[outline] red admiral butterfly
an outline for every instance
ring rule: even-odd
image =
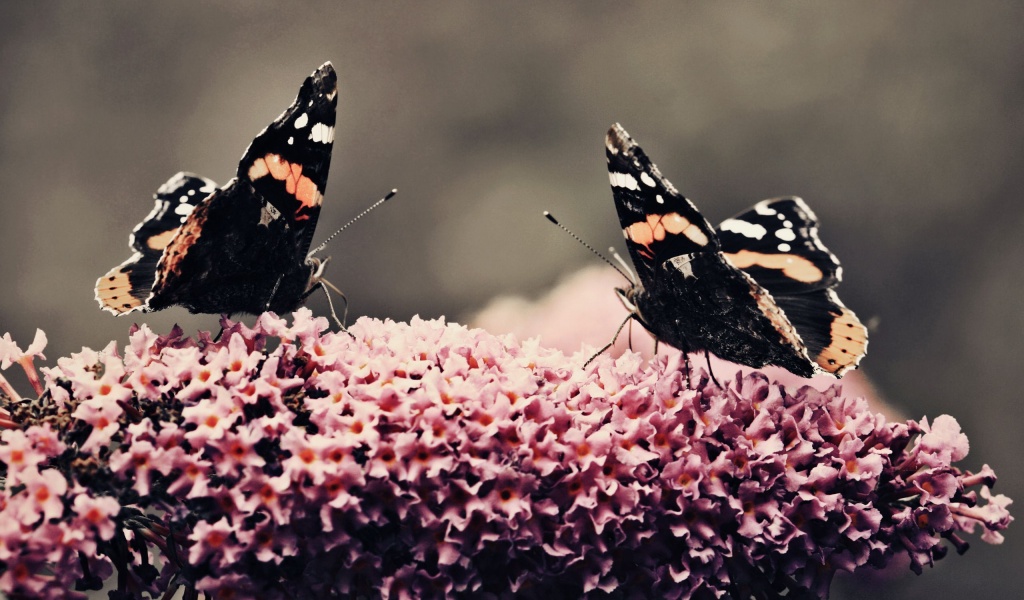
[[[806,378],[824,372],[838,377],[857,367],[867,348],[867,331],[853,312],[843,305],[833,290],[841,280],[841,265],[817,238],[817,217],[799,197],[764,200],[745,213],[724,221],[715,231],[690,200],[680,194],[617,123],[607,132],[606,147],[610,181],[618,214],[640,282],[616,292],[634,317],[659,340],[686,352],[704,350],[726,360],[758,368],[768,365],[777,365]]]
[[[307,255],[320,211],[331,159],[337,103],[337,75],[328,61],[304,81],[293,104],[255,138],[240,161],[235,178],[219,189],[213,181],[190,173],[178,173],[157,190],[155,208],[129,237],[134,256],[96,281],[96,298],[103,309],[119,316],[136,310],[154,311],[178,304],[194,313],[283,312],[295,310],[320,283],[325,262]]]

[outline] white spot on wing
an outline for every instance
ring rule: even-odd
[[[639,186],[636,180],[632,175],[626,173],[610,172],[609,173],[609,179],[612,186],[635,190],[639,191]]]
[[[659,194],[657,195],[656,196],[656,202],[659,204],[664,204],[664,200],[662,196]]]
[[[777,214],[777,212],[769,206],[769,201],[764,201],[757,203],[754,207],[755,213],[765,216],[769,216]]]
[[[334,128],[322,123],[317,123],[312,128],[309,140],[310,139],[315,142],[327,144],[332,143],[334,138]]]
[[[265,204],[261,213],[261,218],[259,225],[267,226],[270,223],[280,217],[281,213],[269,202]]]
[[[766,228],[761,225],[735,219],[727,219],[721,223],[719,228],[723,231],[740,234],[746,237],[759,240],[762,239],[767,232]]]
[[[180,204],[176,206],[174,212],[179,215],[186,217],[193,211],[194,207],[189,204]]]
[[[646,172],[642,172],[640,176],[641,181],[646,185],[650,187],[655,187],[656,183],[654,179]]]
[[[786,243],[780,243],[778,246],[778,250],[782,252],[789,252],[791,249],[790,245]]]
[[[294,125],[296,129],[301,129],[305,127],[308,123],[308,113],[304,113],[294,121]]]
[[[793,241],[796,237],[795,232],[791,229],[787,229],[783,228],[785,229],[780,229],[775,232],[775,236],[785,241]]]
[[[694,257],[694,254],[683,254],[671,258],[667,262],[679,270],[684,276],[684,278],[694,278],[693,270],[691,263]]]

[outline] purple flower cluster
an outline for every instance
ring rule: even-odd
[[[226,321],[222,339],[156,335],[145,327],[134,330],[122,358],[113,344],[101,351],[84,350],[43,371],[39,400],[21,400],[0,377],[0,462],[7,480],[0,494],[0,591],[12,596],[65,597],[118,573],[116,597],[128,598],[186,588],[186,597],[236,598],[593,597],[645,598],[826,596],[834,572],[884,566],[897,554],[908,554],[915,570],[967,545],[959,534],[981,527],[983,540],[997,544],[1010,521],[1008,497],[989,494],[996,475],[985,465],[977,475],[952,465],[967,455],[967,441],[953,418],[891,424],[840,389],[787,388],[758,373],[739,374],[722,389],[701,378],[687,383],[679,355],[603,357],[583,371],[583,354],[568,358],[555,351],[439,321],[385,322],[362,318],[345,334],[323,333],[327,322],[302,309],[291,325],[268,312],[251,328]],[[0,357],[32,371],[31,356],[12,345]]]

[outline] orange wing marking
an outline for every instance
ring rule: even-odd
[[[744,269],[754,266],[771,269],[782,270],[786,277],[805,283],[813,283],[821,280],[824,275],[820,268],[806,258],[792,254],[767,254],[745,250],[741,250],[736,253],[723,253],[727,260],[734,266],[740,269]]]
[[[113,269],[97,281],[95,292],[96,299],[100,302],[103,309],[116,315],[128,313],[143,306],[143,302],[132,294],[132,287],[129,280],[129,269],[122,265]]]
[[[843,307],[841,313],[835,317],[831,325],[831,343],[814,359],[822,369],[841,377],[848,370],[856,368],[861,358],[866,354],[867,340],[867,330],[852,311],[847,308]]]
[[[158,289],[165,285],[168,276],[181,277],[181,264],[189,250],[193,246],[201,231],[208,217],[208,203],[202,203],[189,216],[186,221],[168,243],[160,260],[165,270],[158,270],[158,275],[153,288]]]
[[[179,229],[175,228],[160,234],[152,236],[146,240],[146,246],[153,250],[163,250],[177,233]]]
[[[285,182],[287,193],[292,194],[304,207],[313,208],[320,206],[323,198],[315,183],[309,178],[302,174],[303,166],[298,163],[292,163],[284,159],[278,154],[269,153],[263,157],[257,159],[249,169],[248,174],[250,180],[255,181],[269,174],[273,179]],[[296,221],[310,218],[307,213],[297,212],[295,216]]]
[[[691,223],[687,218],[677,213],[669,213],[664,215],[647,215],[647,220],[634,223],[624,229],[625,237],[637,244],[646,248],[645,255],[653,256],[650,246],[654,242],[663,240],[669,235],[677,235],[681,233],[697,246],[707,246],[708,239],[704,232],[695,224]]]

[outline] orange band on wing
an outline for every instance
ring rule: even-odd
[[[787,277],[805,283],[811,283],[819,281],[824,277],[823,271],[807,258],[793,254],[767,254],[745,250],[741,250],[736,253],[723,253],[727,260],[734,266],[740,269],[744,269],[754,266],[771,269],[782,270]]]
[[[670,213],[663,215],[652,214],[647,215],[647,220],[634,223],[624,229],[625,237],[639,245],[644,246],[650,254],[650,245],[656,241],[663,241],[667,235],[676,235],[681,233],[697,246],[704,246],[708,244],[708,239],[704,232],[696,225],[692,223],[685,217],[677,213]]]
[[[255,181],[269,174],[275,180],[284,181],[287,193],[292,194],[304,207],[313,208],[320,206],[322,202],[322,195],[314,182],[302,174],[303,166],[299,163],[292,163],[284,159],[278,154],[269,153],[263,157],[257,159],[249,169],[248,174],[250,180]],[[309,219],[308,215],[300,212],[295,215],[296,220]]]
[[[152,236],[145,240],[145,243],[147,247],[153,250],[163,250],[177,233],[179,229],[175,228],[159,234]]]

